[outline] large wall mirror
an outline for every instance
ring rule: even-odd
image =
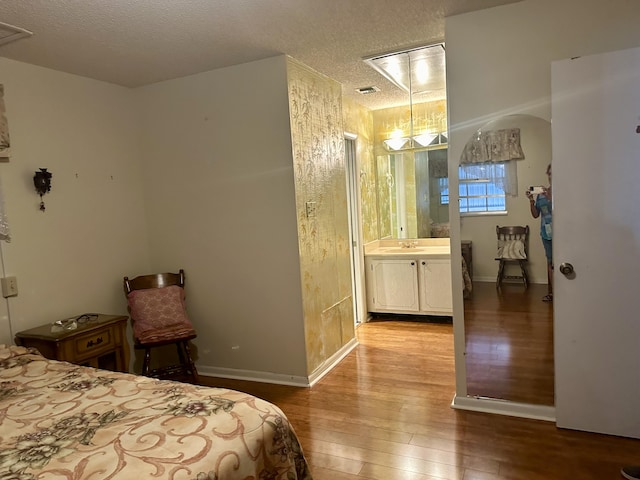
[[[446,120],[446,100],[433,101],[375,111],[373,117],[375,137],[376,208],[379,228],[378,239],[449,237],[447,143]]]
[[[384,153],[376,157],[378,188],[378,216],[380,220],[380,238],[411,238],[448,237],[448,226],[449,222],[448,201],[447,147],[424,150],[415,150],[393,153]]]
[[[498,212],[461,213],[460,239],[473,247],[473,290],[464,301],[467,388],[468,396],[490,398],[529,404],[554,405],[553,304],[542,301],[547,291],[546,260],[540,234],[540,220],[532,217],[528,200],[525,193],[530,186],[547,185],[546,168],[551,163],[551,125],[547,120],[529,115],[508,115],[487,123],[475,135],[518,130],[523,157],[511,160],[516,177],[514,190],[503,197],[505,208]],[[526,288],[519,279],[504,283],[501,289],[495,288],[499,264],[496,260],[498,244],[495,228],[499,226],[529,226],[527,269],[530,283]],[[517,275],[519,269],[517,263],[511,273]],[[487,179],[478,179],[479,184]]]

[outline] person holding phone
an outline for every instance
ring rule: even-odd
[[[540,233],[547,261],[548,289],[548,294],[543,297],[544,302],[553,302],[553,270],[552,247],[552,209],[551,164],[548,164],[546,172],[549,182],[549,187],[541,187],[541,192],[534,197],[534,188],[527,190],[526,195],[529,200],[531,215],[535,218],[541,217],[541,228]]]

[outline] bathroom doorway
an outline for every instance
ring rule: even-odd
[[[345,133],[345,157],[346,171],[348,212],[349,220],[349,239],[352,275],[352,289],[355,327],[366,321],[367,312],[365,300],[364,287],[364,273],[362,235],[359,222],[360,216],[360,206],[359,172],[356,151],[356,135]]]

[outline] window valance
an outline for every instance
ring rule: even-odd
[[[505,129],[489,131],[478,131],[467,143],[461,155],[460,163],[465,164],[494,162],[503,162],[511,160],[520,160],[526,158],[520,144],[520,128],[513,128],[511,129]]]

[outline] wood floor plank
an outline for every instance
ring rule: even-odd
[[[552,304],[540,301],[547,292],[546,285],[533,284],[526,289],[519,285],[508,285],[503,287],[501,292],[497,291],[493,282],[474,282],[473,295],[465,300],[465,318],[467,389],[469,395],[487,397],[540,405],[553,405],[554,401],[553,311]]]
[[[201,376],[204,384],[242,390],[275,403],[288,417],[298,435],[315,480],[538,480],[599,480],[620,478],[619,469],[626,464],[640,463],[640,440],[560,429],[550,422],[452,409],[450,405],[455,391],[455,384],[452,325],[412,320],[400,317],[366,323],[357,329],[358,347],[311,389]],[[536,349],[514,338],[514,346],[530,356]],[[508,368],[508,356],[499,357],[500,348],[489,347],[497,358]],[[545,305],[536,305],[531,307],[544,314]],[[499,320],[492,319],[493,327],[500,332]],[[530,393],[528,387],[522,389],[523,394]],[[488,348],[478,343],[479,350]]]

